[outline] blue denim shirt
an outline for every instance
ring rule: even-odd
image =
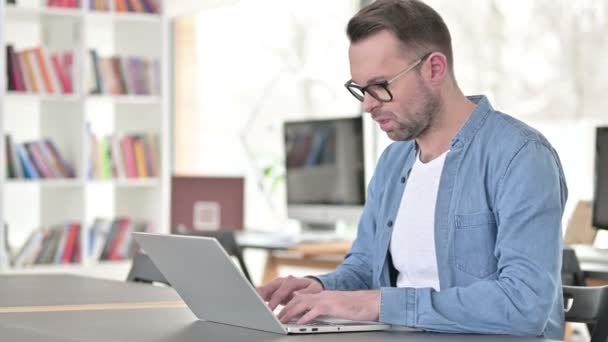
[[[442,171],[435,211],[435,246],[440,286],[440,292],[430,288],[395,288],[396,275],[389,249],[392,231],[408,176],[415,159],[417,147],[414,141],[393,142],[382,154],[368,189],[368,196],[359,224],[357,238],[342,264],[334,272],[317,277],[327,290],[381,289],[380,322],[442,332],[540,336],[562,340],[564,323],[561,281],[562,234],[561,220],[567,196],[567,189],[559,157],[544,136],[524,123],[493,109],[485,96],[469,97],[478,105],[463,127],[453,139]]]

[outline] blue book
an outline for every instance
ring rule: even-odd
[[[25,178],[30,179],[39,179],[40,177],[37,171],[29,157],[29,156],[23,145],[24,144],[15,144],[16,149],[23,168]]]

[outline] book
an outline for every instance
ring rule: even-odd
[[[126,174],[128,178],[137,178],[138,176],[133,146],[131,136],[125,135],[121,140],[123,159],[126,166]]]
[[[8,90],[23,91],[27,91],[24,80],[20,60],[13,46],[9,44],[7,47],[7,69],[9,77],[12,81],[14,89],[10,89]]]
[[[6,174],[8,178],[17,178],[16,175],[15,165],[13,163],[14,156],[13,155],[13,146],[11,136],[7,134],[6,136],[5,134],[5,150],[6,170]]]
[[[63,53],[61,61],[62,61],[62,65],[67,77],[68,82],[69,86],[69,92],[67,93],[73,93],[74,85],[73,87],[74,73],[74,54],[71,50],[67,52]]]
[[[52,94],[55,90],[55,84],[54,86],[55,81],[52,79],[52,75],[49,68],[47,64],[47,60],[45,57],[46,54],[41,47],[37,47],[32,50],[33,55],[37,62],[39,70],[40,77],[45,88],[47,93]]]
[[[68,236],[66,240],[65,247],[62,254],[61,263],[69,263],[72,261],[74,252],[79,242],[77,238],[78,237],[78,233],[80,229],[80,225],[77,223],[73,223],[69,224],[66,224],[67,229],[66,229]]]
[[[33,264],[35,258],[38,252],[41,247],[43,236],[43,232],[40,230],[34,230],[28,237],[25,243],[17,253],[15,257],[13,262],[14,266],[18,268],[29,265]]]
[[[7,82],[6,89],[10,91],[12,91],[16,90],[15,79],[12,70],[13,61],[12,60],[13,56],[11,53],[12,46],[7,44],[6,49],[6,68]]]
[[[115,0],[115,8],[116,12],[125,12],[127,11],[127,7],[125,1],[127,0]]]
[[[31,72],[33,73],[33,77],[37,88],[36,88],[35,92],[41,93],[45,92],[45,86],[43,78],[40,64],[37,57],[34,49],[30,49],[25,52],[31,64]]]
[[[67,160],[63,158],[54,142],[49,139],[43,139],[42,141],[47,150],[56,164],[62,176],[68,178],[72,178],[76,177],[76,173],[73,166]]]
[[[144,151],[143,144],[141,136],[133,136],[132,139],[133,152],[135,157],[137,177],[141,177],[145,177],[144,178],[149,176],[147,172]]]
[[[24,171],[24,177],[28,179],[37,179],[41,177],[38,172],[34,166],[23,144],[14,144],[16,148],[18,156],[20,160],[22,167]]]
[[[153,150],[151,141],[152,137],[148,135],[142,135],[141,138],[143,148],[146,171],[148,177],[156,177],[159,175],[158,171],[158,167],[157,167],[155,154]]]
[[[26,83],[28,91],[38,92],[39,89],[33,63],[30,59],[29,53],[27,51],[19,52],[19,58],[23,61],[22,65],[24,65],[24,71],[26,75],[27,79]]]
[[[131,8],[133,9],[133,12],[137,12],[140,13],[144,12],[144,9],[142,4],[140,0],[126,0],[127,2],[131,4]]]
[[[50,58],[53,69],[61,86],[62,91],[64,94],[68,94],[72,93],[71,84],[68,79],[66,72],[61,64],[60,57],[56,54],[51,54]]]
[[[47,163],[43,156],[42,152],[36,144],[36,142],[26,142],[24,144],[27,151],[32,161],[34,166],[37,170],[39,175],[43,178],[54,178],[55,175],[50,167]]]
[[[99,63],[99,57],[96,51],[95,49],[89,50],[90,55],[91,70],[94,74],[90,75],[94,81],[94,88],[89,92],[92,94],[102,94],[104,88],[101,71]]]

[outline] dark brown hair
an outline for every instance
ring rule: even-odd
[[[387,30],[395,34],[404,46],[418,57],[433,51],[439,51],[446,56],[449,70],[453,74],[453,55],[449,30],[441,17],[433,8],[418,0],[377,0],[359,11],[349,22],[347,28],[347,34],[351,43],[355,43],[383,30]]]

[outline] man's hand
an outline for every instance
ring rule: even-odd
[[[279,304],[286,305],[293,297],[295,292],[303,294],[320,293],[323,289],[322,285],[316,280],[308,278],[298,278],[291,276],[284,278],[278,278],[266,285],[256,288],[257,292],[263,299],[269,303],[270,309],[274,311]]]
[[[298,324],[305,324],[320,316],[326,315],[343,319],[373,321],[379,320],[380,290],[367,290],[365,291],[325,291],[312,294],[308,294],[297,292],[280,313],[278,317],[282,323],[287,323],[299,317]]]

